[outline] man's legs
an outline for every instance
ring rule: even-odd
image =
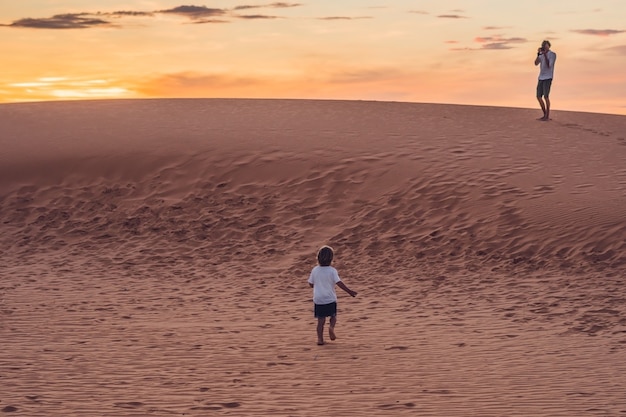
[[[550,120],[550,101],[549,96],[551,88],[552,78],[547,80],[539,80],[537,87],[537,99],[540,105],[543,112],[543,117],[539,120],[543,120],[545,121]]]
[[[543,112],[543,117],[540,119],[546,119],[546,105],[543,100],[541,96],[538,96],[537,99],[540,105]]]
[[[545,118],[546,112],[546,107],[542,97],[543,97],[544,93],[542,80],[538,80],[536,90],[536,97],[540,105],[543,112],[543,116],[542,119]]]

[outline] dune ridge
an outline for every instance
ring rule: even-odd
[[[626,412],[623,395],[626,331],[623,285],[626,267],[626,117],[555,111],[551,123],[536,122],[536,111],[525,109],[381,102],[284,100],[214,100],[147,100],[12,104],[0,106],[1,143],[0,162],[0,292],[2,385],[14,387],[0,398],[0,409],[70,415],[208,415],[313,415],[322,408],[340,415],[551,415],[618,415]],[[305,284],[317,248],[324,243],[336,247],[339,274],[361,293],[355,300],[342,299],[339,341],[319,351],[314,345],[309,291]]]

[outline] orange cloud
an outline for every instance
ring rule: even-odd
[[[368,19],[372,19],[372,17],[370,16],[351,17],[345,16],[330,16],[328,17],[321,17],[316,19],[321,20],[353,20]]]
[[[526,43],[528,39],[518,37],[514,37],[506,38],[499,36],[491,36],[489,37],[477,37],[473,40],[477,43],[483,44],[482,45],[481,49],[501,50],[502,49],[510,49],[512,48],[511,44],[520,43]]]
[[[101,12],[93,13],[89,12],[58,14],[48,18],[28,18],[20,19],[8,24],[0,24],[0,26],[39,29],[81,29],[114,25],[108,18],[141,17],[148,17],[160,14],[176,15],[190,19],[194,23],[222,23],[227,21],[214,18],[219,17],[228,17],[252,20],[257,19],[275,19],[281,17],[261,14],[239,15],[232,12],[241,10],[265,8],[288,8],[301,6],[301,3],[291,3],[277,2],[255,6],[237,6],[232,9],[211,8],[203,6],[184,5],[168,9],[153,11],[129,11]]]
[[[468,17],[457,14],[443,14],[436,17],[440,18],[457,19],[467,19]]]
[[[597,36],[606,37],[612,35],[624,33],[626,33],[626,30],[620,30],[606,29],[602,30],[590,29],[576,29],[578,30],[573,30],[571,31],[577,33],[581,34]]]
[[[256,9],[261,8],[288,8],[301,6],[303,4],[297,3],[293,3],[275,2],[277,3],[273,3],[262,5],[243,5],[234,7],[233,11],[234,10]]]
[[[626,56],[626,45],[619,45],[621,46],[616,46],[608,48],[606,49],[618,55]]]
[[[4,101],[30,101],[64,99],[86,99],[132,97],[134,94],[125,85],[114,80],[96,79],[83,79],[63,77],[42,77],[34,80],[9,83],[4,86]]]
[[[179,6],[174,8],[159,11],[159,13],[170,14],[174,14],[183,16],[188,17],[194,20],[208,17],[221,16],[227,12],[224,9],[208,8],[205,6]]]
[[[81,29],[93,27],[110,25],[112,23],[99,18],[93,17],[86,13],[76,13],[74,14],[61,14],[48,18],[26,18],[17,20],[10,24],[5,26],[25,28],[54,29]]]

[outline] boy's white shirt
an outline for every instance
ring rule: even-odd
[[[331,266],[318,266],[314,267],[309,276],[308,282],[313,285],[313,302],[316,304],[329,304],[337,301],[337,298],[335,290],[335,285],[341,280],[336,269]]]

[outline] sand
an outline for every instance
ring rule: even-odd
[[[463,416],[622,416],[626,409],[626,116],[554,111],[552,122],[537,122],[540,110],[388,102],[218,99],[212,100],[146,100],[0,104],[0,415],[47,416]],[[346,284],[360,293],[354,299],[339,290],[338,339],[317,347],[308,276],[323,243],[336,248],[335,265]]]

